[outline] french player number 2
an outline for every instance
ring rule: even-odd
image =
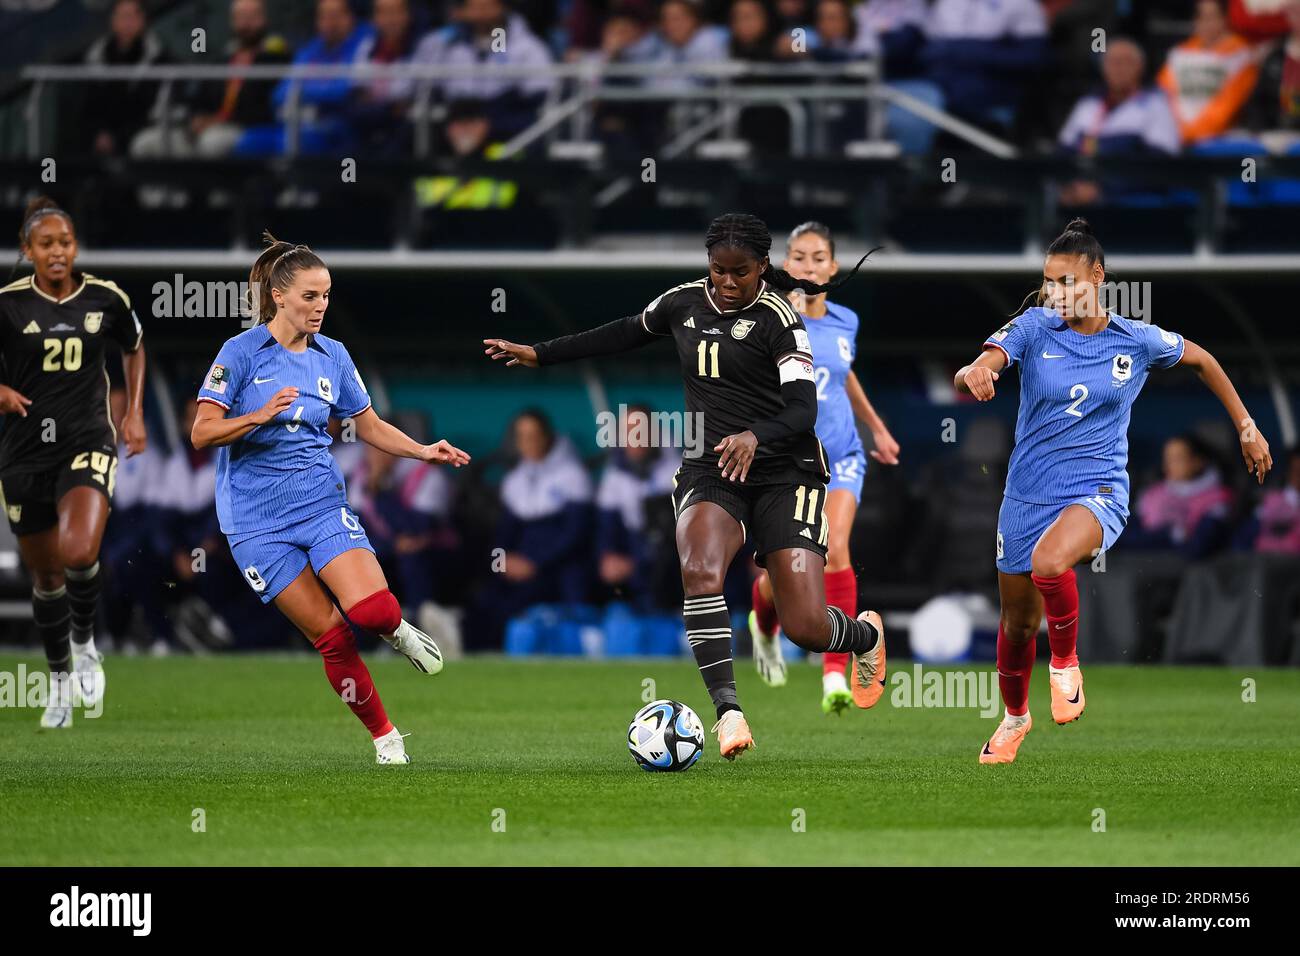
[[[1084,413],[1078,409],[1082,402],[1087,398],[1089,393],[1087,387],[1082,384],[1076,384],[1071,389],[1070,396],[1076,400],[1066,409],[1066,413],[1082,419]]]
[[[814,376],[816,384],[817,397],[819,401],[826,401],[828,397],[826,390],[830,380],[830,369],[824,366],[815,367]]]

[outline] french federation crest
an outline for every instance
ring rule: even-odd
[[[330,379],[326,377],[318,377],[318,393],[321,398],[327,402],[332,402],[332,385]]]
[[[733,325],[731,329],[731,334],[734,339],[740,340],[745,338],[757,322],[753,320],[738,319]]]
[[[22,505],[18,504],[19,505],[9,505],[7,509],[9,520],[14,523],[21,521]]]
[[[256,566],[250,566],[244,569],[244,575],[246,580],[255,592],[260,593],[266,589],[266,583]]]
[[[841,336],[837,338],[837,342],[841,359],[845,362],[852,362],[853,357],[851,345],[847,337]]]
[[[90,334],[95,334],[99,332],[102,325],[103,315],[103,311],[93,311],[85,313],[84,322],[84,330]]]
[[[1113,357],[1112,372],[1112,377],[1116,383],[1127,381],[1131,377],[1132,369],[1132,359],[1130,355],[1126,354],[1118,354]]]

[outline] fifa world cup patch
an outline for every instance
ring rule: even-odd
[[[86,312],[84,319],[84,328],[87,333],[92,334],[98,333],[102,325],[103,315],[102,311]]]
[[[209,373],[205,386],[207,390],[223,395],[226,391],[229,375],[225,367],[218,364],[214,364]]]
[[[1015,321],[1010,321],[991,336],[991,339],[999,342],[1004,341],[1009,333],[1015,326]]]

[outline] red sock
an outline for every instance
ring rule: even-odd
[[[1007,639],[1000,621],[997,640],[997,667],[1001,694],[1008,713],[1014,716],[1020,716],[1028,712],[1028,695],[1031,675],[1036,649],[1036,637],[1022,644],[1016,644]]]
[[[849,618],[855,618],[857,613],[857,588],[856,575],[850,566],[843,570],[825,574],[824,581],[827,605],[839,607]],[[823,658],[823,674],[838,672],[842,674],[848,664],[850,655],[846,653],[824,653]]]
[[[1045,578],[1031,573],[1032,580],[1042,595],[1046,612],[1051,653],[1051,666],[1057,668],[1078,667],[1077,644],[1079,601],[1075,570],[1071,568],[1057,577]]]
[[[775,605],[772,601],[764,598],[760,590],[761,576],[754,580],[752,588],[752,605],[756,615],[759,628],[765,635],[775,635],[779,625],[779,621]]]
[[[327,678],[334,689],[347,704],[376,739],[394,729],[387,716],[368,669],[358,653],[353,635],[348,624],[344,623],[327,632],[315,641],[314,645],[321,653]]]

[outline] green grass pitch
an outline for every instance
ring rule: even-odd
[[[819,669],[795,664],[788,688],[761,687],[748,660],[738,661],[740,688],[758,747],[732,765],[720,759],[711,735],[704,759],[685,774],[649,774],[635,768],[624,735],[649,677],[659,696],[683,699],[712,725],[706,694],[690,662],[455,661],[437,678],[426,678],[392,657],[370,661],[390,715],[405,733],[413,765],[376,767],[368,736],[327,686],[319,662],[306,655],[108,660],[108,696],[100,719],[77,718],[71,730],[39,732],[37,709],[0,708],[0,865],[722,864],[1006,864],[1011,865],[1300,864],[1300,671],[1085,667],[1088,710],[1080,722],[1059,728],[1050,719],[1045,661],[1036,666],[1031,704],[1036,724],[1013,766],[980,767],[976,754],[995,724],[973,709],[895,708],[888,693],[875,710],[825,718],[819,710]],[[39,666],[39,658],[3,656],[0,671]],[[1242,702],[1242,680],[1255,680],[1257,702]],[[194,833],[195,809],[202,809],[207,831]]]

